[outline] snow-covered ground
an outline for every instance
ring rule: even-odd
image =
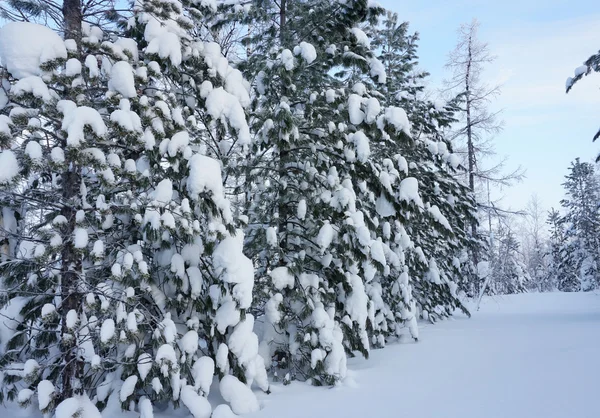
[[[350,360],[351,376],[336,388],[318,388],[296,382],[289,386],[275,385],[270,395],[259,394],[262,410],[245,418],[367,418],[395,418],[402,417],[429,418],[598,418],[600,405],[598,394],[600,379],[600,293],[551,293],[514,295],[484,299],[480,312],[474,312],[471,319],[461,316],[433,325],[424,325],[419,343],[391,345],[382,350],[373,350],[369,360],[358,358]],[[0,406],[0,417],[33,417],[30,412],[13,409],[7,410]],[[171,415],[155,414],[156,418],[185,418],[190,417],[183,408]],[[130,412],[127,418],[139,415]]]
[[[552,293],[548,294],[525,294],[484,299],[481,309],[470,319],[461,316],[421,329],[421,341],[415,344],[392,345],[382,350],[372,351],[370,360],[357,359],[351,360],[352,378],[343,386],[330,389],[309,387],[302,384],[274,388],[273,394],[262,396],[263,410],[247,418],[318,418],[323,417],[366,418],[428,417],[445,418],[596,418],[600,416],[598,389],[600,381],[600,293]]]

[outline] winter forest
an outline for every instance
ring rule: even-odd
[[[480,30],[482,25],[470,15],[455,33],[454,49],[445,51],[447,77],[440,88],[433,88],[420,61],[419,35],[396,7],[387,9],[370,0],[3,0],[0,4],[0,399],[0,416],[47,418],[189,418],[362,416],[357,411],[326,409],[327,402],[351,402],[352,393],[375,384],[404,388],[387,400],[390,405],[420,388],[414,382],[422,364],[443,359],[443,347],[487,317],[496,304],[518,303],[526,316],[542,305],[592,313],[584,335],[600,335],[600,171],[593,154],[573,159],[561,184],[547,184],[564,195],[557,207],[544,207],[534,189],[528,204],[516,208],[501,195],[528,175],[528,167],[516,166],[496,152],[496,137],[503,128],[503,113],[494,105],[503,88],[485,75],[496,59]],[[596,88],[594,73],[600,72],[600,53],[577,60],[562,92]],[[376,417],[409,415],[410,408],[382,406]],[[591,370],[600,370],[599,362],[575,380],[591,387]],[[375,374],[362,380],[355,370],[367,367]],[[599,138],[600,131],[570,141],[586,142]],[[517,416],[542,417],[525,406]],[[468,349],[458,348],[455,357],[473,356]],[[595,417],[583,409],[567,416]],[[544,331],[546,325],[530,319],[527,323]],[[389,381],[381,376],[389,366]]]

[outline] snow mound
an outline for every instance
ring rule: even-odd
[[[55,413],[55,418],[102,418],[102,416],[97,408],[87,395],[81,395],[66,399],[57,406]]]
[[[43,74],[40,65],[59,58],[62,59],[67,59],[67,50],[63,41],[57,33],[48,27],[28,22],[11,22],[0,28],[0,64],[8,70],[15,78],[19,79],[31,76],[39,76]]]
[[[221,168],[218,161],[212,158],[200,154],[196,154],[189,160],[190,172],[187,181],[187,188],[193,199],[197,199],[199,194],[206,190],[212,192],[214,196],[219,196],[223,195],[223,187],[221,175]]]
[[[231,408],[234,413],[240,415],[256,412],[260,409],[258,401],[252,390],[241,382],[235,377],[231,375],[227,375],[220,381],[220,391],[224,400],[230,403]]]
[[[317,57],[316,50],[312,44],[303,41],[299,45],[294,48],[294,54],[299,55],[308,63],[306,64],[311,64]]]
[[[63,113],[62,130],[67,131],[67,145],[72,146],[79,146],[85,139],[85,135],[84,130],[85,126],[89,126],[96,135],[101,137],[105,135],[107,130],[101,115],[97,110],[86,106],[78,107],[71,101],[61,100],[56,107]]]
[[[211,406],[207,399],[201,396],[196,392],[192,386],[187,385],[182,388],[181,395],[181,399],[183,403],[188,409],[194,418],[210,418],[212,410]]]
[[[20,169],[18,162],[14,153],[10,150],[6,150],[1,152],[0,153],[0,167],[2,167],[2,170],[0,170],[0,183],[6,183],[10,182],[13,178],[17,176]]]
[[[424,206],[418,191],[418,180],[412,176],[407,178],[403,179],[400,185],[400,189],[399,196],[400,194],[400,199],[409,202],[414,202],[417,206],[422,207]]]
[[[252,291],[254,284],[254,267],[252,261],[242,253],[244,239],[242,231],[238,231],[234,237],[227,237],[216,246],[213,255],[213,263],[216,273],[224,282],[235,284],[233,288],[232,295],[240,304],[240,308],[245,309],[251,306],[252,300]]]

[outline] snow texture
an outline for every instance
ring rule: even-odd
[[[7,183],[11,181],[18,175],[20,168],[18,162],[14,153],[10,150],[5,150],[0,153],[0,167],[3,167],[0,171],[0,183]]]
[[[289,271],[287,267],[278,267],[274,269],[268,274],[272,277],[271,278],[276,289],[281,290],[286,287],[293,288],[294,286],[294,277]]]
[[[356,151],[357,160],[363,163],[366,163],[369,158],[370,154],[370,150],[369,141],[367,137],[362,130],[349,135],[349,141],[355,145]]]
[[[194,389],[199,390],[205,395],[209,394],[211,385],[213,381],[213,379],[215,368],[215,364],[212,358],[207,356],[203,356],[198,359],[194,364],[192,369],[192,373],[194,378]]]
[[[198,334],[195,330],[191,330],[184,334],[180,340],[180,344],[182,349],[186,354],[191,355],[195,354],[198,349],[199,342],[199,338]]]
[[[302,220],[305,218],[307,210],[307,204],[305,199],[300,199],[297,209],[297,215],[298,219]]]
[[[132,375],[127,378],[123,383],[120,390],[119,394],[119,398],[121,402],[125,402],[135,391],[135,387],[138,381],[138,375]]]
[[[187,188],[193,199],[198,199],[198,195],[203,192],[208,191],[212,192],[216,196],[223,196],[223,188],[220,165],[218,161],[209,157],[199,154],[194,154],[189,162],[190,172],[187,181]]]
[[[107,130],[101,115],[97,110],[86,106],[78,107],[73,102],[63,100],[58,103],[58,110],[64,114],[61,129],[67,132],[67,145],[77,147],[85,140],[84,129],[88,125],[97,136],[102,137],[106,134]]]
[[[144,35],[146,41],[149,41],[145,51],[148,54],[157,54],[160,58],[169,59],[172,65],[176,67],[180,65],[182,61],[181,43],[178,35],[170,31],[168,27],[164,26],[155,18],[151,17],[145,28]]]
[[[109,341],[114,337],[115,333],[115,323],[113,319],[110,318],[105,320],[102,324],[100,332],[100,336],[101,342],[106,344]]]
[[[316,50],[312,44],[303,41],[299,45],[294,48],[294,54],[299,55],[305,60],[307,64],[311,64],[317,57]]]
[[[66,63],[65,70],[65,74],[69,77],[73,77],[77,76],[81,74],[82,67],[81,63],[78,59],[74,58],[70,58]]]
[[[64,400],[58,405],[55,411],[55,418],[102,418],[102,417],[99,411],[92,401],[85,395],[78,395]]]
[[[10,22],[0,28],[0,64],[8,70],[14,78],[21,79],[30,76],[41,76],[43,72],[40,67],[41,64],[57,59],[67,59],[67,50],[63,41],[57,33],[48,27],[32,23],[24,22]]]
[[[256,412],[260,409],[258,400],[252,391],[235,377],[231,375],[225,375],[220,383],[220,392],[224,400],[229,403],[233,412],[238,415]]]
[[[182,402],[188,409],[194,418],[210,418],[211,416],[212,409],[210,404],[206,398],[201,396],[196,392],[192,386],[187,385],[182,388],[180,397]]]
[[[294,58],[292,53],[293,52],[288,49],[284,49],[281,53],[280,58],[282,64],[287,71],[289,71],[293,70],[294,66]]]
[[[385,117],[388,123],[393,125],[397,131],[401,131],[405,133],[410,136],[410,123],[407,115],[403,108],[395,107],[392,106],[385,109]]]
[[[392,204],[382,193],[378,198],[376,202],[376,210],[378,214],[382,217],[387,217],[392,216],[397,212]]]
[[[361,109],[362,97],[357,94],[350,94],[348,98],[348,109],[350,121],[353,125],[358,125],[364,121],[366,115]]]
[[[266,406],[259,411],[259,403],[250,389],[232,376],[226,376],[220,386],[224,399],[236,405],[238,415],[251,410],[254,418],[294,418],[321,417],[335,411],[336,415],[352,418],[371,416],[394,418],[398,417],[398,398],[402,393],[402,410],[407,416],[461,418],[496,418],[567,417],[592,418],[597,416],[597,388],[593,383],[600,372],[600,360],[596,354],[600,335],[600,308],[597,292],[575,292],[571,293],[531,293],[483,299],[480,312],[470,306],[473,317],[469,319],[458,314],[456,320],[439,322],[435,327],[425,325],[422,329],[425,336],[418,344],[393,344],[382,350],[371,351],[369,361],[358,356],[349,360],[350,373],[334,390],[297,383],[289,385],[275,384],[271,394],[259,394],[259,401]],[[85,396],[68,399],[58,406],[56,418],[71,418],[78,413],[80,418],[100,418],[100,414]],[[39,418],[43,416],[31,410],[21,411],[11,404],[0,407],[1,416]],[[110,416],[116,418],[150,418],[150,401],[139,403],[140,412]],[[232,418],[236,416],[226,404],[214,408],[212,418]],[[177,414],[167,411],[154,414],[154,418],[171,418]],[[324,355],[321,351],[312,353],[310,360],[321,361]],[[320,309],[321,325],[328,321],[328,313]],[[477,399],[475,407],[465,409],[465,403]],[[567,399],[567,402],[549,402],[548,399]],[[504,395],[499,403],[498,392]],[[155,390],[161,383],[156,379]],[[553,367],[547,366],[549,357]]]
[[[574,73],[575,77],[577,77],[586,73],[588,69],[588,67],[587,65],[583,65],[576,68],[575,67]]]
[[[317,237],[316,242],[319,246],[323,252],[330,246],[333,240],[334,236],[334,230],[332,226],[329,221],[325,221],[325,222],[320,229]]]
[[[418,189],[419,185],[417,179],[413,177],[407,177],[401,181],[399,195],[400,199],[409,202],[414,202],[418,207],[423,207],[423,203],[419,194]]]
[[[252,291],[254,284],[254,267],[251,260],[243,254],[242,250],[244,240],[242,231],[237,231],[236,235],[228,237],[221,241],[216,247],[213,253],[212,259],[216,274],[220,277],[223,282],[234,284],[232,292],[234,299],[238,301],[240,308],[245,309],[251,306],[252,300]]]
[[[221,87],[210,90],[206,98],[206,110],[210,116],[216,119],[226,118],[229,123],[237,132],[240,145],[245,145],[250,143],[250,131],[246,119],[244,110],[238,98]]]
[[[600,372],[600,360],[596,354],[600,338],[600,308],[597,292],[576,293],[536,293],[505,296],[501,298],[484,298],[480,312],[470,306],[473,317],[469,319],[458,314],[455,320],[443,321],[433,327],[425,325],[421,330],[425,336],[418,344],[391,345],[382,350],[371,351],[369,359],[365,360],[358,356],[348,361],[351,373],[339,386],[331,390],[293,383],[287,387],[279,383],[271,395],[260,395],[260,401],[266,403],[265,408],[251,416],[257,418],[296,418],[338,416],[348,418],[375,416],[379,418],[397,418],[399,406],[406,416],[457,418],[496,418],[569,417],[592,418],[597,416],[597,388],[593,383]],[[552,368],[548,367],[548,360],[552,358]],[[475,399],[471,407],[464,406]],[[548,400],[567,399],[562,402]],[[502,401],[497,397],[502,392]]]
[[[169,142],[167,149],[168,154],[172,157],[176,156],[179,151],[183,152],[189,143],[189,134],[185,131],[176,133]]]
[[[146,353],[142,353],[138,358],[137,365],[137,369],[141,379],[145,380],[150,371],[152,367],[152,358],[150,354]]]
[[[37,76],[28,76],[17,81],[12,88],[11,92],[18,96],[22,95],[26,93],[31,93],[35,97],[41,99],[46,102],[51,100],[52,97],[49,90],[47,86],[41,78]]]
[[[25,151],[26,154],[34,161],[38,162],[42,159],[43,155],[42,153],[42,149],[39,143],[35,141],[29,141],[26,146]]]
[[[162,207],[166,206],[167,204],[171,202],[173,195],[173,187],[171,179],[162,179],[157,186],[154,192],[154,200]]]
[[[359,28],[356,27],[351,29],[352,34],[353,34],[357,41],[357,43],[367,48],[371,48],[369,37]]]
[[[38,405],[40,410],[45,410],[51,402],[55,392],[55,388],[51,381],[43,380],[39,382],[37,387],[38,401]]]
[[[211,418],[235,418],[238,416],[237,415],[233,413],[233,412],[229,406],[225,404],[221,404],[216,407],[213,411]]]
[[[370,75],[376,79],[378,83],[382,84],[386,84],[387,77],[383,63],[376,58],[372,56],[369,60],[370,71]]]
[[[134,73],[133,69],[129,63],[125,61],[119,61],[112,66],[108,88],[119,93],[126,98],[134,98],[137,94],[135,87],[134,77]]]
[[[171,345],[167,344],[162,344],[157,351],[155,360],[157,364],[170,363],[173,365],[177,364],[177,357],[174,349]]]
[[[266,236],[267,244],[272,247],[276,246],[278,242],[277,237],[277,233],[275,227],[268,227],[266,230]]]
[[[434,205],[428,209],[429,213],[433,216],[436,221],[442,225],[447,229],[452,232],[452,228],[449,222],[446,217],[442,214],[438,206]]]
[[[88,234],[86,229],[84,228],[77,227],[74,231],[74,247],[78,249],[82,249],[86,247],[88,243]]]

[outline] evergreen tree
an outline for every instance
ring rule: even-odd
[[[365,290],[365,269],[375,269],[371,261],[376,257],[382,270],[387,261],[372,231],[375,222],[365,205],[371,194],[360,173],[369,170],[369,135],[357,126],[364,120],[357,120],[348,108],[351,92],[343,75],[333,76],[331,72],[359,64],[362,73],[379,69],[369,50],[356,36],[358,24],[374,17],[379,10],[369,8],[364,0],[346,3],[285,1],[280,3],[255,1],[248,17],[250,27],[258,29],[259,38],[248,37],[248,46],[253,53],[242,66],[248,75],[255,74],[256,97],[252,116],[257,137],[253,145],[253,158],[249,174],[252,189],[248,246],[254,249],[262,292],[258,305],[264,305],[269,322],[263,342],[264,357],[273,358],[273,371],[286,374],[283,380],[311,378],[314,384],[331,384],[346,374],[346,355],[358,350],[367,356],[369,349],[368,329],[374,318],[369,312],[370,302]],[[374,119],[381,112],[378,107],[368,125],[370,130],[379,132]]]
[[[413,213],[421,217],[429,216],[418,193],[418,179],[407,175],[408,161],[386,145],[395,141],[410,143],[410,124],[403,109],[382,106],[377,88],[386,82],[385,69],[373,54],[369,38],[358,26],[380,13],[361,1],[346,4],[315,1],[262,5],[255,13],[251,27],[260,28],[261,39],[249,40],[252,54],[243,66],[248,74],[258,74],[256,82],[257,96],[253,118],[258,133],[250,175],[254,182],[248,244],[254,248],[265,293],[257,303],[276,321],[277,335],[265,335],[264,345],[275,347],[267,355],[275,359],[274,367],[290,370],[292,378],[312,377],[315,383],[330,383],[345,373],[345,356],[341,348],[348,354],[359,350],[366,356],[370,345],[381,346],[387,337],[396,336],[408,324],[412,338],[417,338],[416,309],[405,251],[413,246],[404,226]],[[416,246],[409,254],[424,277],[430,262]],[[322,345],[338,327],[339,345]],[[330,323],[319,319],[326,308]],[[277,14],[280,25],[268,26],[276,20],[269,13]]]
[[[536,195],[533,195],[528,204],[525,215],[525,227],[521,239],[523,252],[528,273],[531,278],[530,288],[540,291],[544,291],[547,286],[546,280],[548,276],[548,259],[546,255],[548,252],[548,241],[544,229],[544,223],[543,219],[544,213],[539,200]]]
[[[0,193],[4,213],[19,222],[9,236],[9,246],[1,272],[3,280],[3,314],[10,318],[15,331],[2,345],[3,395],[26,404],[35,399],[42,412],[72,408],[82,414],[101,408],[107,415],[136,404],[144,417],[151,413],[153,404],[164,402],[184,403],[197,417],[211,413],[207,397],[215,371],[221,378],[220,392],[238,414],[258,410],[258,401],[241,382],[269,388],[251,317],[246,311],[252,302],[253,266],[242,252],[242,233],[236,233],[230,205],[224,194],[220,163],[207,145],[215,131],[243,143],[249,136],[238,94],[242,77],[224,64],[219,50],[204,42],[188,17],[215,12],[210,5],[151,1],[137,1],[131,19],[117,27],[100,28],[80,22],[67,22],[71,38],[64,41],[50,29],[27,23],[12,23],[2,28],[0,42],[12,42],[11,48],[2,47],[3,85],[6,96],[2,119],[3,160],[8,166]],[[42,58],[24,68],[21,48],[31,32],[37,34],[32,56]],[[199,99],[189,100],[190,86],[200,89]],[[189,78],[185,71],[203,78]],[[243,395],[245,403],[235,401]]]
[[[524,264],[520,253],[519,244],[513,232],[506,226],[500,225],[497,231],[494,235],[495,249],[492,250],[496,253],[493,258],[491,276],[491,282],[489,286],[489,293],[494,294],[512,294],[525,292],[531,281],[531,279]]]
[[[575,284],[571,282],[576,276],[572,267],[567,262],[568,260],[563,255],[562,248],[565,243],[565,238],[564,223],[562,218],[557,210],[551,209],[548,215],[547,223],[550,229],[550,243],[547,255],[548,263],[548,267],[547,274],[544,278],[541,287],[541,291],[551,291],[556,289],[575,288]]]
[[[381,52],[379,58],[384,64],[388,76],[384,91],[385,102],[390,105],[407,109],[407,116],[411,126],[411,135],[414,141],[400,141],[388,142],[379,155],[402,155],[411,161],[410,174],[419,179],[419,191],[425,203],[425,213],[417,213],[400,220],[425,257],[417,257],[408,265],[411,277],[421,278],[415,282],[415,296],[421,311],[432,320],[450,315],[457,307],[463,307],[457,298],[457,285],[463,285],[473,268],[468,262],[461,264],[461,254],[478,244],[466,234],[467,224],[474,219],[474,199],[468,189],[456,176],[459,158],[452,152],[451,145],[444,136],[444,131],[454,120],[455,105],[451,103],[444,105],[430,101],[424,97],[424,81],[428,74],[417,70],[417,34],[408,34],[407,23],[398,24],[397,15],[388,13],[380,29],[375,32],[374,43]],[[397,214],[403,214],[407,210],[403,208]]]
[[[589,291],[600,286],[600,273],[598,263],[598,258],[600,247],[600,214],[598,202],[600,201],[600,187],[593,165],[576,159],[571,165],[564,184],[566,194],[566,198],[561,201],[565,214],[562,220],[565,225],[565,237],[562,253],[563,261],[574,267],[578,283],[573,283],[572,276],[565,276],[560,278],[559,289],[572,291],[577,290]]]

